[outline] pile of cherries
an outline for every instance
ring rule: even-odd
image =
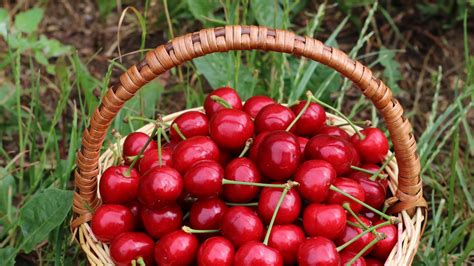
[[[353,122],[338,111],[307,93],[307,99],[288,107],[265,96],[254,96],[243,104],[237,92],[228,86],[214,90],[204,101],[204,112],[190,111],[182,113],[170,125],[158,121],[151,136],[137,131],[128,135],[119,154],[124,164],[111,166],[101,175],[99,189],[103,204],[95,210],[91,223],[92,232],[98,240],[109,244],[110,256],[116,265],[258,265],[383,265],[398,240],[397,218],[384,213],[388,182],[384,169],[391,157],[387,156],[389,145],[386,137],[379,129],[371,127],[358,131]],[[330,109],[346,120],[347,125],[353,127],[356,133],[351,136],[327,117],[323,107]]]

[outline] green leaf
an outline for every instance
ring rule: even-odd
[[[50,188],[34,196],[20,209],[19,220],[19,225],[23,234],[23,239],[20,245],[21,248],[27,253],[34,249],[38,243],[46,239],[51,231],[62,223],[71,209],[73,196],[73,192],[71,191]]]
[[[4,168],[0,166],[0,217],[1,217],[8,214],[8,208],[11,207],[11,202],[9,199],[9,191],[11,188],[12,192],[11,195],[15,195],[15,180],[13,176]]]
[[[71,46],[62,44],[62,43],[55,39],[48,39],[45,35],[41,35],[39,40],[38,42],[38,46],[41,47],[41,51],[47,58],[54,57],[58,57],[62,55],[67,54],[71,52]]]
[[[209,20],[205,18],[214,18],[213,12],[218,8],[221,6],[218,0],[187,0],[188,7],[190,12],[191,12],[194,17],[202,22],[203,22],[206,26],[209,21]]]
[[[6,38],[7,32],[8,32],[8,28],[9,18],[7,10],[3,8],[0,8],[0,35]]]
[[[269,27],[274,28],[282,28],[283,15],[283,11],[278,1],[272,0],[252,0],[251,3],[251,8],[254,15],[260,25]]]
[[[381,47],[378,60],[380,60],[380,64],[384,67],[383,75],[389,86],[392,90],[394,94],[398,94],[400,91],[400,89],[397,82],[401,80],[402,76],[400,70],[400,65],[395,58],[396,51],[386,49],[385,47]]]
[[[105,0],[97,0],[97,2],[96,2],[98,6],[100,15],[102,17],[107,16],[116,6],[117,1]]]
[[[17,252],[14,248],[10,247],[6,247],[4,248],[0,248],[0,260],[4,266],[13,266],[15,263],[15,258],[17,254]]]
[[[14,26],[16,30],[29,34],[35,32],[38,28],[38,26],[42,19],[43,19],[44,11],[42,8],[34,8],[27,11],[23,12],[22,12],[15,16]]]

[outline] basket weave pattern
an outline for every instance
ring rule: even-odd
[[[107,264],[111,263],[107,245],[96,241],[88,224],[92,217],[91,209],[97,208],[101,203],[98,193],[98,178],[103,170],[111,165],[112,149],[107,150],[101,157],[100,152],[111,122],[125,103],[144,85],[166,71],[191,59],[215,52],[224,52],[232,50],[247,50],[256,49],[287,53],[308,58],[331,67],[352,81],[375,106],[380,112],[385,121],[391,138],[396,159],[390,163],[387,171],[390,179],[390,188],[395,196],[389,200],[392,204],[388,211],[397,215],[404,221],[398,225],[399,233],[399,241],[387,261],[387,265],[408,265],[413,260],[426,220],[426,202],[423,197],[420,175],[420,163],[410,122],[403,115],[403,109],[397,100],[393,98],[390,89],[381,81],[375,77],[369,69],[357,61],[352,60],[343,52],[310,37],[302,37],[288,31],[274,30],[259,26],[228,26],[208,29],[178,37],[146,54],[145,60],[131,67],[120,76],[120,82],[109,89],[91,118],[90,125],[83,133],[82,146],[77,155],[77,168],[74,174],[76,187],[73,208],[75,215],[71,225],[74,231],[78,231],[79,241],[92,264]],[[139,130],[148,133],[152,131],[153,124],[150,124]],[[179,113],[164,117],[164,121],[172,121]],[[349,128],[343,128],[351,134],[355,133]],[[332,119],[339,120],[337,116],[327,115]]]

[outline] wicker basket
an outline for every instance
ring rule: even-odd
[[[351,59],[340,50],[325,45],[319,41],[309,37],[300,37],[289,31],[269,29],[259,26],[228,26],[206,29],[178,37],[146,54],[145,60],[133,66],[120,76],[120,83],[109,88],[100,105],[95,111],[90,121],[90,125],[83,133],[81,150],[77,153],[77,168],[74,174],[76,189],[73,206],[74,216],[71,226],[73,232],[92,265],[112,265],[108,245],[97,240],[92,233],[88,223],[92,217],[91,210],[95,210],[101,203],[98,187],[98,183],[101,174],[108,166],[112,165],[115,147],[110,148],[100,155],[101,148],[112,120],[123,106],[142,86],[166,71],[187,61],[206,54],[234,50],[250,50],[255,49],[287,53],[308,58],[331,67],[352,81],[377,108],[385,119],[396,156],[388,165],[386,170],[389,176],[389,186],[394,196],[387,201],[392,204],[388,211],[400,218],[403,222],[398,224],[398,240],[385,265],[409,265],[413,260],[427,219],[427,204],[423,197],[420,175],[420,164],[410,122],[403,115],[403,109],[397,100],[393,98],[390,89],[382,82],[372,75],[371,71],[360,63]],[[166,122],[170,122],[185,110],[162,118]],[[150,124],[138,130],[150,134],[154,125]],[[343,119],[328,113],[328,119],[343,123]],[[350,134],[354,133],[350,127],[342,127]],[[123,141],[117,145],[123,145]]]

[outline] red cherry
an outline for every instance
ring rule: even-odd
[[[271,131],[266,131],[259,134],[255,137],[253,142],[250,148],[249,153],[249,158],[254,162],[256,162],[258,157],[258,151],[260,147],[260,145],[265,138],[270,132]]]
[[[100,178],[99,189],[101,197],[103,203],[122,204],[129,202],[136,198],[137,194],[139,179],[139,174],[135,169],[131,169],[128,177],[123,174],[128,171],[128,166],[112,166],[106,169]]]
[[[375,235],[369,232],[348,246],[343,250],[347,251],[351,251],[357,253],[361,251],[365,247],[372,241],[375,239]],[[342,235],[336,241],[337,245],[341,245],[352,239],[356,236],[364,231],[364,229],[356,227],[349,225],[347,225]],[[367,219],[359,215],[360,220],[368,227],[372,226],[371,222]],[[347,219],[354,223],[358,223],[352,216]],[[368,251],[364,253],[364,256],[370,252],[374,247],[373,245]]]
[[[193,263],[196,257],[199,243],[197,238],[193,234],[189,234],[181,230],[177,230],[166,235],[161,239],[157,243],[155,247],[154,254],[155,259],[158,264],[161,265],[175,266],[190,265]]]
[[[135,232],[127,232],[123,233],[112,240],[110,246],[110,255],[114,263],[119,266],[126,266],[131,265],[132,260],[137,260],[138,258],[142,258],[146,265],[152,265],[154,260],[153,259],[154,241],[147,235],[143,233]]]
[[[326,238],[322,237],[314,237],[306,240],[301,244],[298,253],[298,264],[301,266],[311,266],[315,265],[336,266],[340,266],[340,258],[338,253],[336,247],[332,241]]]
[[[129,164],[133,161],[133,157],[137,156],[140,152],[142,148],[146,143],[148,140],[150,136],[144,133],[140,132],[132,132],[125,138],[122,149],[123,149],[123,156],[126,163]],[[144,151],[145,152],[151,149],[155,149],[157,148],[157,144],[156,142],[152,140],[147,146]],[[135,165],[138,166],[138,163]]]
[[[248,114],[253,118],[255,118],[260,111],[262,109],[266,106],[275,103],[275,101],[269,97],[257,95],[258,96],[253,96],[248,99],[243,106],[242,110]]]
[[[309,205],[308,205],[304,211],[303,218],[303,223],[304,229],[307,235],[311,237],[314,236],[321,236],[333,240],[341,236],[345,229],[346,225],[346,215],[345,211],[341,206],[337,205],[325,205],[314,203]]]
[[[365,208],[359,212],[359,214],[371,221],[371,222],[375,224],[376,222],[381,221],[381,220],[380,216],[372,211],[369,210]]]
[[[254,130],[254,126],[250,116],[246,113],[240,110],[234,109],[224,109],[212,115],[209,125],[210,136],[216,143],[220,147],[231,150],[241,150],[245,145],[247,140],[253,136]]]
[[[297,260],[297,253],[300,246],[306,238],[302,229],[295,225],[291,224],[289,225],[277,225],[273,226],[270,236],[268,244],[270,247],[274,248],[280,252],[286,265],[294,265]]]
[[[388,140],[385,136],[382,131],[377,128],[367,128],[360,131],[360,133],[366,137],[362,141],[358,134],[354,134],[351,138],[351,142],[353,143],[363,162],[368,163],[379,163],[383,161],[388,152],[389,148]]]
[[[239,247],[248,242],[253,241],[260,241],[263,237],[263,225],[261,221],[255,213],[249,208],[240,206],[236,206],[228,209],[225,213],[222,219],[221,226],[221,231],[222,235],[231,241],[235,245],[233,246]]]
[[[199,249],[197,257],[198,266],[233,266],[235,252],[231,242],[223,237],[211,237],[204,241]]]
[[[301,200],[299,195],[295,189],[291,189],[285,196],[278,211],[275,221],[275,224],[290,224],[294,222],[298,218],[301,208]],[[274,188],[263,188],[260,196],[257,209],[259,216],[265,224],[269,224],[282,193],[282,189]]]
[[[195,136],[197,137],[192,137],[179,143],[175,148],[172,160],[175,168],[182,174],[183,174],[192,166],[197,162],[202,160],[206,160],[219,161],[219,150],[217,145],[208,137],[200,136]]]
[[[136,228],[142,228],[143,226],[143,224],[141,220],[140,213],[142,207],[139,203],[138,201],[132,201],[128,203],[126,205],[130,210],[133,216],[134,220],[134,224]]]
[[[365,258],[366,266],[383,266],[384,264],[384,263],[376,259],[372,258]]]
[[[300,161],[301,154],[299,144],[295,136],[289,132],[283,131],[276,131],[268,134],[262,142],[259,148],[257,162],[257,166],[264,176],[268,177],[274,180],[283,180],[292,176],[296,170]]]
[[[344,130],[339,127],[333,126],[328,126],[321,128],[318,132],[318,134],[323,135],[327,135],[339,137],[347,141],[350,141],[350,135]]]
[[[158,207],[163,206],[171,202],[175,202],[183,191],[183,181],[181,176],[178,171],[170,167],[155,167],[149,171],[146,175],[142,176],[139,183],[138,194],[138,198],[141,203],[148,207]]]
[[[260,174],[254,162],[247,158],[236,158],[227,165],[225,169],[225,175],[226,179],[237,181],[248,182],[260,183],[262,179]],[[223,194],[224,198],[228,201],[237,203],[248,202],[255,198],[260,190],[260,187],[255,186],[239,185],[235,185],[224,185],[223,190]]]
[[[339,254],[341,261],[341,265],[345,265],[355,257],[358,254],[350,251],[343,250],[343,251],[339,253]],[[359,257],[356,261],[351,264],[353,266],[366,266],[366,262],[364,258],[363,257]]]
[[[103,242],[108,242],[118,235],[122,233],[132,231],[134,228],[134,220],[133,215],[130,210],[126,207],[121,205],[111,204],[105,204],[96,209],[91,221],[91,227],[92,231],[97,239]]]
[[[151,149],[153,150],[149,150],[143,154],[143,158],[140,159],[139,166],[138,168],[141,175],[145,175],[149,170],[156,167],[160,167],[158,155],[158,150],[156,149]],[[162,159],[162,166],[166,166],[171,167],[172,165],[172,156],[173,152],[171,148],[172,147],[166,146],[168,147],[162,147],[161,155]]]
[[[174,124],[178,125],[179,130],[186,138],[190,138],[196,136],[209,136],[209,122],[207,117],[204,113],[197,111],[189,111],[184,113],[183,113],[176,118],[173,122],[170,127],[170,132],[169,132],[171,140],[181,140],[181,138],[177,132],[174,128]]]
[[[211,92],[206,98],[204,102],[204,108],[207,116],[212,117],[216,112],[220,110],[225,109],[221,104],[214,101],[211,96],[215,95],[223,99],[230,104],[233,109],[242,109],[242,102],[240,97],[235,90],[229,87],[221,87]]]
[[[300,184],[297,188],[302,197],[312,202],[318,203],[323,201],[327,198],[329,190],[330,185],[336,178],[336,172],[330,163],[320,160],[310,160],[301,164],[294,176],[294,180]]]
[[[350,166],[359,161],[356,154],[354,154],[351,143],[342,139],[341,138],[327,135],[317,135],[311,138],[306,146],[305,153],[305,158],[310,159],[319,159],[324,160],[332,164],[338,175],[344,175],[351,172]]]
[[[310,140],[304,137],[301,137],[297,136],[298,143],[300,144],[300,149],[302,157],[304,156],[304,151],[306,146],[309,141]]]
[[[349,177],[354,180],[358,181],[364,191],[365,195],[365,203],[366,203],[375,208],[378,209],[382,207],[385,201],[386,195],[386,190],[379,182],[370,180],[370,175],[365,173],[360,172],[356,173],[353,172]],[[362,173],[362,175],[357,173]]]
[[[221,221],[224,214],[227,209],[226,204],[221,200],[217,198],[213,198],[209,199],[202,199],[195,202],[192,206],[190,212],[189,218],[191,227],[194,229],[206,230],[211,229],[216,229],[220,228]]]
[[[196,163],[193,167],[192,166],[184,176],[184,186],[185,190],[193,196],[200,198],[205,198],[218,196],[222,191],[223,187],[222,182],[224,175],[224,171],[220,165],[216,162],[207,160]]]
[[[283,259],[279,251],[271,247],[267,246],[259,242],[253,241],[245,244],[239,248],[235,255],[235,260],[234,264],[241,266],[256,266],[254,265],[263,266],[283,266]]]
[[[326,119],[326,115],[325,111],[323,107],[316,103],[310,103],[307,109],[299,119],[294,126],[295,128],[295,133],[299,135],[306,136],[312,136],[316,134],[319,130],[325,126]],[[307,101],[301,101],[297,104],[292,106],[291,109],[295,115],[298,115],[303,109]]]
[[[365,179],[369,179],[373,176],[370,174],[359,171],[354,170],[351,173],[348,177],[356,180],[359,180],[363,178]],[[378,165],[372,164],[365,164],[360,166],[360,168],[362,168],[372,172],[378,172],[380,168]],[[388,188],[388,180],[387,178],[383,178],[377,177],[376,182],[380,184],[385,190]],[[380,174],[384,174],[386,173],[382,170]]]
[[[378,241],[375,245],[371,253],[370,254],[375,257],[379,259],[384,261],[387,259],[398,240],[398,233],[397,229],[394,225],[390,224],[384,226],[377,229],[375,230],[378,232],[385,235],[386,238]],[[375,225],[382,223],[382,221],[378,221],[380,222],[375,223]]]
[[[227,164],[236,156],[233,153],[227,150],[220,149],[220,153],[219,164],[223,167],[227,166]]]
[[[181,209],[175,204],[156,209],[148,208],[144,208],[141,212],[141,218],[143,222],[146,232],[153,237],[158,239],[169,233],[178,229],[182,226],[182,219],[183,217]]]
[[[170,142],[164,142],[162,146],[162,149],[166,148],[170,148],[173,152],[174,151],[176,146],[183,141],[181,140],[183,139],[172,139],[174,140],[170,140]]]
[[[356,181],[348,178],[337,178],[333,183],[334,186],[360,200],[365,202],[365,194],[364,190],[360,184]],[[337,192],[331,190],[328,195],[327,202],[333,204],[337,204],[342,205],[347,202],[349,203],[351,208],[354,212],[358,212],[362,209],[362,205],[358,203]]]
[[[260,133],[266,131],[285,130],[291,123],[295,118],[295,114],[287,107],[280,104],[271,104],[266,106],[259,112],[255,118],[255,132]],[[294,128],[291,129],[294,131]]]

